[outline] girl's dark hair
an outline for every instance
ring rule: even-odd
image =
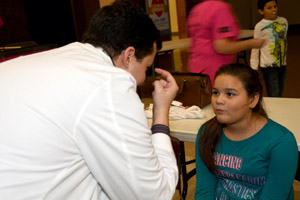
[[[241,82],[247,93],[249,97],[253,97],[257,94],[259,94],[259,100],[256,106],[251,110],[255,113],[267,117],[267,115],[263,107],[262,102],[262,87],[258,72],[247,65],[238,63],[233,63],[235,64],[230,64],[224,65],[220,68],[218,70],[215,75],[215,79],[221,75],[229,75],[238,78]],[[217,172],[217,169],[215,165],[214,159],[214,155],[213,155],[215,151],[222,133],[222,131],[226,124],[222,124],[218,121],[216,117],[214,117],[206,123],[203,133],[202,130],[204,126],[201,127],[200,133],[202,132],[199,142],[199,153],[207,167],[211,173]]]
[[[92,18],[86,31],[83,36],[83,42],[92,44],[94,46],[103,48],[108,55],[113,58],[121,54],[127,47],[132,46],[135,48],[135,55],[138,60],[142,59],[153,52],[153,43],[155,42],[157,46],[157,50],[161,49],[162,45],[162,42],[159,30],[156,27],[152,20],[145,11],[145,10],[132,1],[126,0],[117,0],[111,5],[105,6],[96,13]]]
[[[186,12],[188,16],[189,14],[189,13],[194,6],[198,4],[203,2],[204,1],[206,0],[185,0],[186,4]]]
[[[258,9],[263,10],[265,5],[270,1],[275,1],[277,4],[277,0],[258,0],[257,3],[257,5]]]

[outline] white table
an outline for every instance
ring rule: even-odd
[[[295,136],[298,145],[298,149],[300,152],[300,99],[296,98],[279,98],[263,97],[264,102],[266,111],[269,117],[270,118],[275,121],[289,129]],[[187,119],[170,121],[170,127],[171,135],[177,138],[181,141],[186,142],[195,142],[197,133],[201,125],[213,117],[214,115],[212,108],[210,104],[206,106],[201,110],[205,113],[205,117],[201,119]],[[151,120],[148,121],[151,123]]]
[[[271,119],[279,123],[289,129],[294,135],[296,139],[298,147],[298,151],[300,151],[300,99],[298,98],[264,98],[265,102],[265,105],[267,113]]]
[[[190,44],[190,40],[189,38],[185,38],[183,39],[174,40],[164,41],[162,44],[162,48],[159,52],[169,51],[172,50],[182,48],[188,48]],[[240,31],[239,38],[239,39],[243,39],[252,38],[253,36],[253,30],[251,29],[243,29]]]

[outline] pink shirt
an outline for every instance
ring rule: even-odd
[[[187,22],[189,34],[189,36],[191,39],[190,54],[188,63],[188,67],[190,72],[201,72],[209,75],[212,83],[213,83],[215,73],[219,67],[220,67],[224,64],[227,64],[232,62],[236,54],[219,54],[214,50],[213,45],[213,41],[218,39],[227,38],[231,38],[231,40],[236,41],[238,36],[239,30],[238,20],[237,19],[232,11],[231,6],[227,3],[217,0],[207,0],[193,7],[189,14]]]

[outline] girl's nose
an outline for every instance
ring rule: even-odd
[[[224,102],[224,99],[223,94],[222,96],[221,94],[217,96],[216,99],[216,103],[221,104],[225,103]]]

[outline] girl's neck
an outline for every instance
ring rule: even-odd
[[[256,115],[252,115],[251,117],[244,120],[239,123],[235,124],[227,124],[225,128],[224,129],[224,134],[230,139],[234,141],[239,141],[244,140],[251,137],[260,131],[267,122],[267,119],[263,116],[255,114]]]

